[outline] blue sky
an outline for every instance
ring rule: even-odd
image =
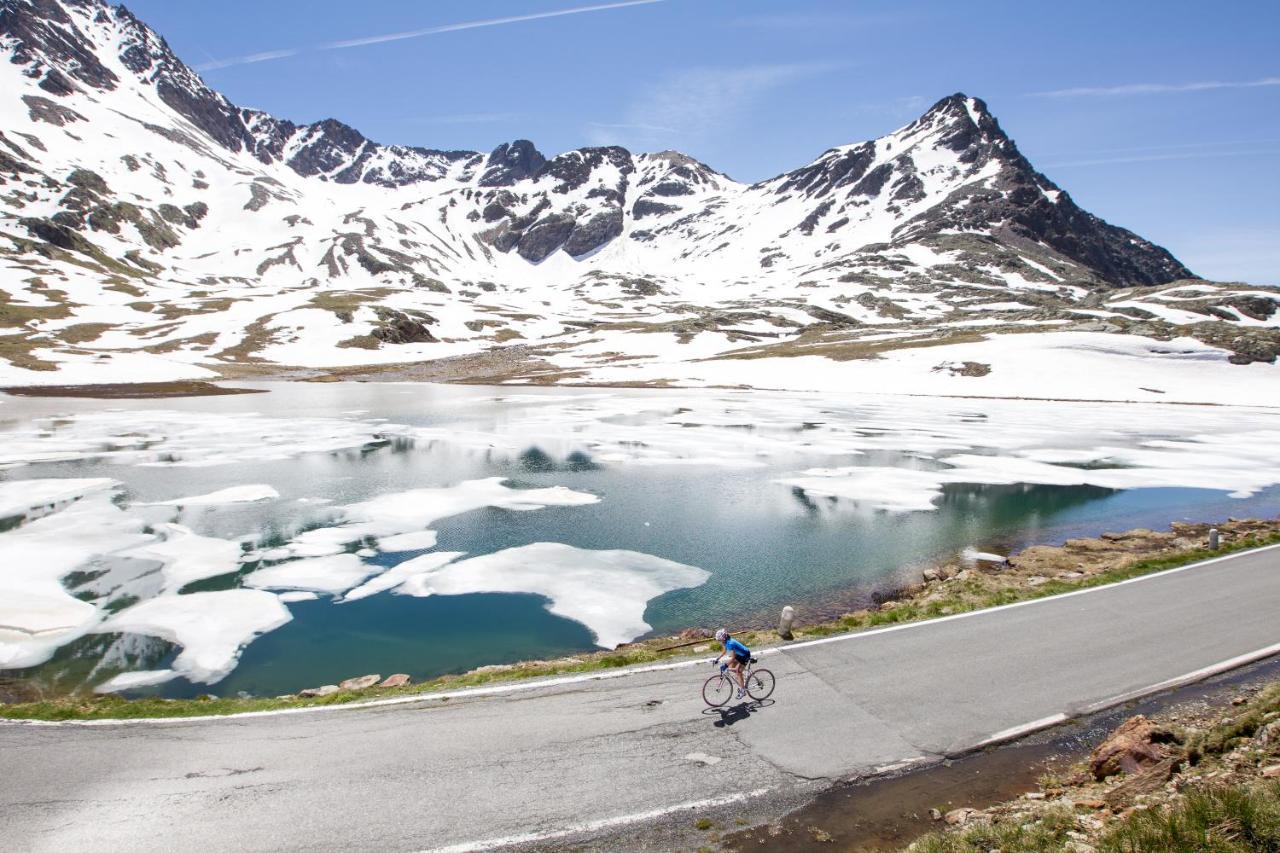
[[[1090,211],[1166,246],[1197,273],[1210,278],[1280,283],[1280,2],[1095,2],[835,2],[831,0],[368,0],[217,0],[134,0],[127,5],[234,102],[301,122],[337,117],[380,142],[487,151],[504,140],[528,137],[547,155],[585,145],[617,143],[636,150],[680,149],[741,180],[757,180],[800,166],[831,146],[881,135],[913,119],[937,99],[958,90],[983,99],[1031,161]]]

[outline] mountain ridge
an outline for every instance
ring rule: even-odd
[[[211,88],[132,12],[101,0],[0,0],[0,43],[7,55],[0,157],[0,231],[12,246],[2,255],[21,287],[5,286],[14,330],[0,351],[26,383],[102,355],[164,356],[169,369],[203,374],[256,365],[332,366],[437,360],[498,350],[532,351],[516,374],[542,371],[543,381],[606,374],[669,361],[673,339],[682,364],[777,339],[776,355],[791,354],[798,339],[886,334],[895,326],[943,344],[981,306],[1005,331],[1030,322],[1128,327],[1134,319],[1173,325],[1270,323],[1262,302],[1242,313],[1229,299],[1268,300],[1247,289],[1185,298],[1180,314],[1144,307],[1107,311],[1108,295],[1198,280],[1168,251],[1086,212],[1024,157],[982,101],[959,92],[941,99],[915,121],[880,138],[830,148],[808,165],[746,185],[681,152],[633,153],[619,146],[579,148],[547,157],[525,138],[506,142],[485,153],[378,144],[336,118],[303,125],[235,104]],[[1213,326],[1199,336],[1219,347],[1234,331]]]

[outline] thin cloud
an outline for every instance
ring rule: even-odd
[[[1031,93],[1039,97],[1065,98],[1070,97],[1102,97],[1181,93],[1207,91],[1225,89],[1241,89],[1280,86],[1280,77],[1268,77],[1250,81],[1205,81],[1176,84],[1150,83],[1133,84],[1105,87],[1079,87]]]
[[[1273,156],[1280,153],[1280,149],[1265,149],[1261,150],[1189,152],[1179,153],[1140,155],[1124,157],[1102,158],[1044,164],[1044,169],[1054,169],[1116,164],[1125,164],[1193,159],[1216,159],[1243,156]]]
[[[320,44],[309,48],[298,48],[268,51],[238,57],[216,60],[196,66],[196,71],[206,71],[297,56],[307,50],[324,51],[348,49],[440,34],[552,18],[667,2],[667,0],[621,0],[615,2],[575,7],[521,15],[470,21]]]
[[[830,72],[845,66],[841,63],[807,62],[720,68],[696,68],[670,75],[642,93],[626,110],[619,121],[610,123],[597,122],[588,125],[588,134],[592,142],[599,145],[626,144],[642,149],[703,140],[731,125],[751,104],[769,91],[798,80]]]
[[[1065,158],[1087,156],[1143,154],[1183,151],[1190,149],[1221,149],[1264,146],[1280,143],[1280,138],[1273,137],[1235,140],[1220,140],[1113,148],[1101,148],[1070,152],[1037,152],[1027,155],[1038,161],[1050,161],[1061,156]]]

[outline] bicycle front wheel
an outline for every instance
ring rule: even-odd
[[[773,675],[768,669],[755,669],[746,677],[746,689],[749,696],[756,701],[762,701],[771,695],[775,686],[775,680]]]
[[[734,694],[734,686],[731,679],[721,675],[713,675],[703,684],[702,695],[705,702],[712,707],[719,707],[725,705]]]

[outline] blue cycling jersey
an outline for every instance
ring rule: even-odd
[[[750,654],[749,649],[744,645],[735,639],[730,638],[725,641],[724,647],[726,651],[731,653],[740,658],[749,658]]]

